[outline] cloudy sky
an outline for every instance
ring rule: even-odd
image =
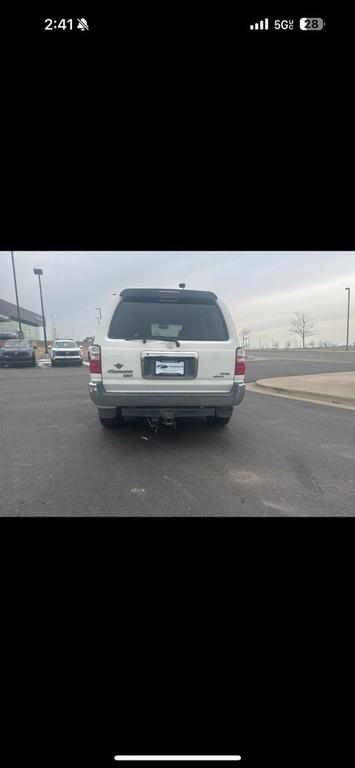
[[[248,327],[251,332],[251,345],[270,344],[276,339],[282,346],[291,338],[288,332],[289,322],[293,312],[299,308],[313,316],[318,333],[314,337],[315,341],[325,340],[345,344],[347,295],[343,288],[350,285],[355,301],[355,253],[350,252],[79,252],[14,252],[20,305],[35,312],[40,312],[38,280],[33,274],[33,267],[43,267],[43,294],[48,330],[52,331],[53,319],[59,335],[80,338],[95,334],[97,307],[103,308],[112,295],[127,287],[177,287],[179,282],[185,282],[187,288],[213,290],[228,304],[239,328]],[[15,296],[10,252],[0,252],[0,298],[15,303]],[[350,342],[355,341],[355,315],[350,325]]]

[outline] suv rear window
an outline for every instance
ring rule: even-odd
[[[220,308],[217,303],[195,303],[152,301],[121,301],[118,305],[112,318],[108,334],[108,338],[121,339],[168,339],[214,341],[224,341],[229,339],[228,330]]]

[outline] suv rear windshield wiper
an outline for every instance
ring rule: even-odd
[[[149,337],[145,337],[143,338],[138,336],[138,334],[131,337],[126,337],[125,340],[136,340],[136,341],[140,340],[145,344],[147,340],[160,340],[164,341],[175,342],[177,347],[180,347],[180,343],[176,338],[164,336],[158,337],[159,336]]]
[[[152,337],[147,337],[148,340],[160,340],[164,341],[175,342],[177,347],[180,347],[180,343],[177,339],[173,337],[163,336],[156,336]]]

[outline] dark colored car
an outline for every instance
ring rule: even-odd
[[[10,321],[10,317],[0,314],[0,341],[12,339],[19,339],[18,333],[11,328]]]
[[[15,339],[17,338],[17,336],[16,332],[6,331],[0,331],[0,341],[4,340]]]
[[[35,352],[30,342],[23,340],[9,340],[5,342],[4,346],[0,348],[0,367],[11,365],[19,366],[25,365],[36,366],[36,357]]]

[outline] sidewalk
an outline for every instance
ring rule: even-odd
[[[263,379],[256,382],[254,391],[261,390],[267,393],[312,400],[318,400],[330,404],[338,404],[355,407],[355,371],[342,372],[273,378]]]

